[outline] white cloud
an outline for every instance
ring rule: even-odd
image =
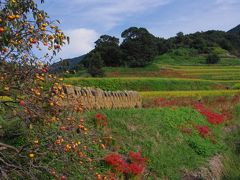
[[[95,3],[91,9],[87,9],[86,11],[82,12],[82,17],[88,21],[90,21],[98,24],[99,22],[106,29],[111,29],[123,20],[132,15],[142,12],[151,8],[155,8],[166,4],[170,2],[170,0],[130,0],[120,1],[106,0],[102,0],[101,3],[97,3],[97,1],[93,0],[88,2],[90,7],[91,3]],[[85,2],[85,0],[78,0],[78,2]]]
[[[97,26],[103,30],[103,31],[107,31],[114,27],[125,20],[130,16],[135,15],[142,12],[152,10],[160,6],[167,4],[174,0],[121,0],[123,1],[115,0],[72,0],[68,1],[64,0],[51,0],[51,3],[46,1],[46,4],[54,8],[53,4],[57,5],[55,6],[56,11],[52,12],[56,17],[63,17],[63,22],[67,23],[76,24],[80,24],[86,27],[90,27]]]
[[[126,18],[137,13],[164,5],[170,2],[172,0],[124,0],[126,1],[103,0],[101,1],[91,0],[88,2],[90,7],[92,2],[93,7],[83,12],[82,16],[86,19],[92,21],[96,23],[100,23],[104,25],[105,29],[110,29],[119,24],[122,20],[126,20]],[[78,0],[78,2],[87,2],[84,0]]]
[[[58,56],[62,58],[69,58],[79,56],[83,54],[87,53],[93,49],[94,47],[94,43],[97,39],[99,37],[98,33],[94,30],[92,29],[80,28],[78,29],[68,30],[64,31],[65,34],[70,37],[70,44],[63,47],[61,52],[60,52]]]

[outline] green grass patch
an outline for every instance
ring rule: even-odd
[[[175,65],[192,65],[196,66],[201,65],[206,65],[207,67],[206,60],[206,55],[199,55],[197,51],[197,50],[194,49],[178,48],[162,55],[156,57],[154,61],[155,64],[164,65],[162,64]],[[212,48],[212,51],[220,56],[220,62],[216,65],[223,65],[227,66],[236,65],[240,65],[240,59],[235,57],[228,57],[228,53],[226,50],[219,48]]]
[[[178,48],[180,49],[176,49],[162,55],[158,56],[154,59],[154,63],[160,65],[166,64],[173,65],[198,65],[205,64],[205,59],[207,59],[203,56],[197,55],[197,54],[196,50],[192,49]]]
[[[157,178],[180,179],[182,170],[187,169],[193,170],[194,169],[206,165],[207,159],[217,153],[222,152],[225,148],[222,141],[220,127],[214,127],[209,124],[208,123],[203,116],[191,108],[178,108],[174,110],[169,108],[164,108],[162,109],[139,109],[117,110],[101,110],[100,112],[107,116],[109,120],[109,125],[112,131],[113,136],[121,148],[119,151],[123,153],[127,153],[131,150],[135,151],[137,150],[141,150],[144,156],[148,158],[149,162],[148,166],[152,173],[156,174]],[[215,145],[211,141],[200,136],[197,131],[193,129],[193,133],[190,135],[183,133],[179,130],[180,126],[192,127],[192,123],[200,125],[207,125],[211,128],[217,142]],[[90,112],[85,115],[91,118],[97,112]]]
[[[88,87],[93,87],[100,88],[104,90],[114,91],[119,90],[123,90],[146,91],[173,91],[180,90],[178,91],[187,90],[211,90],[216,89],[216,87],[220,85],[225,86],[230,84],[226,82],[211,81],[205,80],[190,79],[170,78],[65,78],[64,83],[77,86]]]

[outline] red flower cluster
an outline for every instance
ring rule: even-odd
[[[194,106],[193,107],[207,118],[208,122],[212,124],[217,125],[221,123],[225,120],[224,115],[215,113],[210,111],[204,107],[204,105],[200,103],[196,103],[192,105]]]
[[[121,155],[117,154],[109,154],[111,155],[107,155],[104,159],[107,163],[108,165],[112,166],[112,168],[118,172],[125,173],[127,173],[127,164]]]
[[[210,130],[208,126],[202,126],[198,125],[194,127],[198,130],[198,131],[201,136],[205,138],[206,137],[210,134]]]
[[[144,158],[142,157],[140,152],[136,152],[138,153],[130,151],[129,154],[128,154],[131,161],[131,164],[129,164],[129,171],[130,173],[135,175],[142,174],[144,172],[145,168],[145,164],[146,158]]]
[[[103,126],[101,127],[107,126],[107,117],[103,116],[103,115],[99,113],[95,115],[96,123],[97,126]]]
[[[146,159],[142,157],[140,152],[134,153],[136,152],[129,152],[129,155],[128,153],[130,163],[127,163],[126,161],[121,155],[117,154],[111,154],[105,157],[104,159],[107,163],[109,165],[116,171],[121,173],[135,175],[139,175],[143,173],[145,169],[145,163]]]

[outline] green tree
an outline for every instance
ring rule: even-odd
[[[166,53],[170,48],[171,50],[171,45],[168,40],[167,40],[163,38],[156,38],[157,42],[158,54],[161,54],[159,55]]]
[[[178,32],[176,35],[176,39],[177,43],[182,43],[184,39],[184,33],[182,32]]]
[[[101,55],[103,61],[106,66],[114,66],[112,67],[120,66],[122,63],[122,52],[119,46],[119,39],[113,36],[106,35],[102,35],[95,43],[96,44],[95,49],[95,51],[99,52]]]
[[[102,59],[100,53],[96,52],[92,52],[88,54],[87,61],[88,62],[87,69],[89,74],[91,74],[91,76],[96,77],[102,77],[104,74],[103,68],[102,70],[104,64]]]
[[[131,27],[122,32],[121,37],[124,39],[122,45],[121,43],[121,48],[123,51],[125,64],[131,67],[140,67],[145,66],[150,63],[151,63],[153,59],[158,53],[158,48],[156,38],[151,34],[144,28]]]

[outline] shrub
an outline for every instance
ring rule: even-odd
[[[88,59],[87,62],[88,60],[88,65],[87,70],[88,68],[88,73],[92,75],[90,76],[97,77],[102,77],[104,74],[104,72],[102,68],[103,68],[104,63],[102,59],[100,54],[98,53],[93,52],[89,54],[87,58]]]
[[[206,64],[216,64],[220,61],[220,57],[216,54],[209,54],[206,59]]]

